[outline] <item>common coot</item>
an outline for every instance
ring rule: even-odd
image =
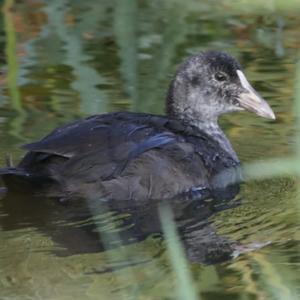
[[[96,197],[107,200],[140,201],[169,199],[181,195],[202,199],[207,197],[227,199],[233,197],[238,191],[238,185],[233,182],[240,180],[239,161],[229,141],[218,125],[218,117],[225,113],[247,110],[270,119],[275,119],[275,115],[267,103],[250,85],[237,61],[227,54],[213,51],[199,53],[189,58],[179,67],[170,85],[166,99],[166,116],[143,113],[121,112],[95,115],[56,129],[41,140],[24,146],[28,152],[16,167],[9,166],[0,170],[0,174],[8,192],[27,192],[46,195],[65,201],[77,198]]]

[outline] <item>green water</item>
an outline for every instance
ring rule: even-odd
[[[10,153],[16,162],[23,156],[21,145],[41,137],[57,126],[90,114],[122,110],[162,113],[167,86],[178,63],[189,55],[207,49],[225,50],[240,60],[249,80],[268,101],[276,113],[276,122],[265,121],[247,112],[227,116],[222,119],[223,126],[242,162],[250,162],[272,158],[286,158],[294,154],[296,145],[295,138],[296,127],[293,112],[294,108],[295,66],[300,46],[300,8],[296,1],[290,1],[286,6],[275,1],[252,1],[252,6],[246,1],[147,0],[83,1],[52,0],[10,1],[1,1],[3,9],[0,18],[0,164],[4,165],[4,156]],[[83,223],[69,216],[68,208],[48,201],[35,203],[11,199],[10,203],[0,203],[0,299],[177,299],[175,274],[170,264],[166,243],[156,232],[157,222],[148,211],[136,215],[135,219],[130,219],[131,212],[95,214]],[[273,179],[246,182],[241,191],[242,205],[213,214],[208,218],[209,225],[193,229],[184,241],[188,264],[197,293],[203,299],[300,299],[299,210],[300,204],[297,190],[297,179],[288,175]],[[203,247],[203,230],[220,241],[235,241],[238,245],[235,258],[215,264],[206,264],[197,251]],[[89,224],[100,224],[105,243],[101,249],[98,244],[99,236],[95,228],[89,230]],[[124,236],[124,244],[119,239],[128,228],[137,228]]]

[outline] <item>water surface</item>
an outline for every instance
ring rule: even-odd
[[[283,9],[271,1],[261,6],[235,6],[228,1],[136,1],[132,0],[100,1],[33,0],[22,2],[3,1],[0,38],[0,164],[4,164],[4,156],[9,153],[16,162],[23,156],[21,145],[41,137],[57,126],[91,114],[123,110],[157,113],[163,113],[166,90],[177,64],[189,55],[206,49],[225,50],[240,60],[250,81],[272,106],[277,116],[276,122],[266,121],[248,113],[233,114],[222,118],[222,125],[233,144],[242,162],[247,162],[293,156],[295,147],[295,125],[293,113],[295,64],[299,50],[299,8]],[[165,242],[161,236],[157,212],[151,206],[137,211],[132,209],[91,210],[93,203],[82,204],[71,209],[58,203],[43,199],[10,199],[0,204],[0,299],[175,299],[176,280],[170,264]],[[192,210],[180,210],[176,215],[189,266],[198,292],[202,299],[297,299],[299,295],[299,202],[296,177],[285,176],[261,181],[251,181],[242,186],[241,204],[229,209],[217,209],[211,205],[197,207]]]

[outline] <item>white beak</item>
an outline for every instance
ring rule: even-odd
[[[245,90],[245,92],[241,93],[239,96],[238,100],[240,104],[241,107],[249,111],[251,111],[262,117],[268,118],[273,120],[276,118],[274,113],[270,106],[269,105],[254,89],[250,84],[244,74],[241,70],[236,70],[237,74],[240,80],[242,86]]]

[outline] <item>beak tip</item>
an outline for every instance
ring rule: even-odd
[[[257,114],[258,115],[264,118],[272,120],[276,120],[276,117],[274,113],[270,108],[267,112],[256,112]]]
[[[267,118],[272,120],[276,120],[276,117],[273,111],[272,112],[271,108],[268,114],[269,115],[264,116]]]

